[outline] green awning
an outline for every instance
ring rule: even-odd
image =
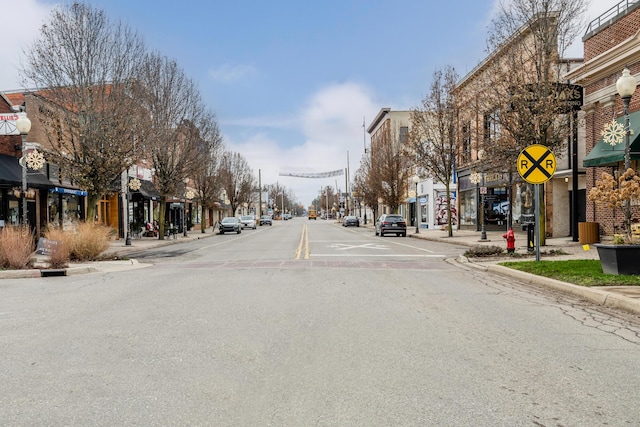
[[[621,143],[613,146],[605,142],[601,137],[593,148],[583,160],[583,166],[590,167],[613,165],[624,161],[625,144]],[[640,160],[640,111],[629,114],[631,131],[630,142],[630,156],[631,160]],[[617,121],[624,126],[625,120],[624,116],[617,118]]]

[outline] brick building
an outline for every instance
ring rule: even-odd
[[[4,94],[0,93],[0,227],[22,225],[25,214],[23,207],[23,197],[26,197],[26,220],[37,236],[47,222],[46,211],[46,201],[49,190],[56,186],[39,170],[27,169],[26,179],[27,191],[22,194],[22,177],[23,169],[18,160],[23,157],[22,148],[22,138],[16,130],[17,112],[21,103],[17,103]],[[25,154],[33,148],[31,131],[27,138]]]
[[[480,230],[506,230],[511,223],[515,229],[533,223],[535,218],[534,185],[524,181],[517,172],[516,163],[517,152],[509,162],[503,161],[510,156],[494,157],[498,142],[513,151],[522,149],[521,141],[505,130],[505,118],[513,108],[507,101],[511,89],[507,84],[497,83],[521,79],[523,87],[540,87],[550,83],[560,87],[561,77],[565,71],[581,64],[581,59],[562,59],[553,54],[546,62],[521,52],[531,52],[539,19],[547,19],[554,23],[555,15],[551,14],[547,17],[540,17],[526,23],[505,42],[458,82],[455,90],[459,113],[457,129],[460,140],[459,154],[457,158],[459,221],[460,228]],[[571,236],[575,218],[584,215],[585,197],[585,185],[584,173],[573,167],[572,160],[574,152],[580,159],[584,154],[584,147],[567,144],[567,149],[561,150],[558,144],[554,151],[557,161],[556,171],[552,178],[544,184],[544,198],[545,214],[544,229],[547,237]],[[531,70],[535,60],[548,65],[550,81],[536,81],[536,73]],[[575,120],[566,119],[570,115],[565,113],[565,122],[572,122],[564,130],[574,141]],[[522,66],[520,75],[514,75],[514,62]],[[519,60],[513,60],[514,54]]]
[[[616,82],[626,65],[637,82],[640,77],[640,2],[623,1],[591,22],[583,39],[584,45],[584,64],[567,74],[568,79],[584,87],[584,136],[587,153],[583,163],[586,168],[586,181],[587,189],[592,188],[603,171],[615,175],[622,171],[624,164],[624,143],[612,146],[603,141],[602,132],[605,124],[615,120],[624,124],[622,100],[616,91]],[[587,201],[586,222],[599,224],[600,235],[611,235],[622,231],[624,216],[623,208],[612,210]],[[640,141],[637,137],[640,133],[640,93],[637,89],[630,101],[631,155],[631,167],[637,170],[638,162],[640,158]],[[632,214],[635,222],[640,221],[640,209],[634,205]]]

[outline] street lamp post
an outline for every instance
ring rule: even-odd
[[[486,190],[484,179],[484,173],[473,172],[470,177],[470,182],[477,185],[482,181],[482,186],[480,189],[480,195],[479,214],[478,218],[481,223],[481,240],[487,240],[484,217],[484,194]]]
[[[130,207],[131,199],[131,190],[130,185],[131,184],[127,183],[127,188],[126,197],[127,203],[126,207],[127,211],[126,217],[127,225],[127,229],[125,241],[125,246],[131,246],[132,243],[131,238],[131,219],[129,216]],[[128,181],[128,177],[127,175],[127,179]]]
[[[420,207],[418,193],[418,184],[420,180],[420,177],[416,174],[412,179],[412,180],[415,185],[415,214],[416,228],[415,233],[419,235],[419,223],[421,214],[420,211]]]
[[[624,163],[624,173],[630,168],[630,130],[629,107],[630,101],[635,91],[637,83],[635,78],[630,75],[630,71],[627,66],[623,69],[622,76],[616,81],[616,89],[623,102],[625,119],[625,140]],[[625,207],[625,222],[626,230],[630,230],[631,216],[631,210],[630,203],[628,200]]]
[[[24,227],[28,224],[27,207],[26,193],[27,189],[27,175],[26,152],[26,139],[31,127],[31,122],[27,116],[26,112],[18,112],[18,119],[16,122],[16,127],[21,136],[22,140],[21,152],[22,156],[21,167],[22,165],[22,223]]]

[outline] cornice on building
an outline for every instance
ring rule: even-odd
[[[371,134],[376,128],[379,124],[384,118],[391,110],[391,109],[387,107],[385,108],[381,108],[379,112],[367,128],[367,133]]]
[[[495,58],[499,57],[508,47],[513,45],[524,39],[527,35],[531,33],[531,27],[537,21],[545,18],[545,16],[538,15],[533,17],[516,31],[501,44],[498,48],[494,50],[474,68],[456,83],[456,88],[463,86],[476,75],[481,73],[482,70],[489,64],[494,62]],[[557,18],[560,14],[556,12],[548,13],[548,18]]]
[[[633,36],[622,42],[614,48],[607,51],[587,61],[581,66],[567,73],[564,77],[573,83],[585,86],[595,81],[597,81],[611,74],[612,69],[619,69],[620,71],[627,65],[640,61],[640,29]],[[638,77],[637,73],[634,77]]]

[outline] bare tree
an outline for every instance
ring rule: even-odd
[[[484,110],[495,114],[494,118],[499,127],[493,136],[491,145],[484,148],[492,151],[492,156],[499,164],[508,160],[512,165],[523,148],[534,143],[545,145],[557,151],[567,142],[568,116],[559,113],[564,111],[565,96],[558,92],[562,74],[567,71],[561,65],[561,59],[568,45],[578,33],[580,18],[586,7],[585,0],[511,0],[500,2],[498,17],[493,22],[488,41],[489,52],[499,52],[499,56],[492,63],[485,87],[487,96],[482,98]]]
[[[188,78],[175,61],[154,52],[147,55],[141,70],[141,77],[134,93],[141,104],[146,117],[138,123],[137,133],[140,137],[141,146],[151,159],[154,170],[154,181],[161,196],[159,213],[160,239],[164,239],[164,231],[167,201],[169,197],[181,197],[185,187],[185,182],[198,164],[198,148],[202,140],[200,127],[206,122],[206,109],[202,103],[200,94],[192,80]]]
[[[88,191],[88,218],[94,219],[96,204],[104,195],[118,190],[117,179],[135,162],[139,151],[134,138],[133,122],[137,109],[136,99],[131,96],[131,88],[136,80],[146,49],[142,39],[133,31],[121,23],[111,21],[104,12],[82,2],[55,8],[47,22],[41,27],[39,37],[25,50],[21,73],[25,87],[35,88],[35,109],[48,141],[48,161],[59,165],[63,176],[70,178],[75,184]]]
[[[416,165],[437,182],[443,183],[446,187],[448,226],[448,234],[451,238],[453,231],[451,209],[451,190],[450,186],[455,173],[455,160],[459,145],[456,130],[457,111],[454,94],[454,90],[458,77],[453,67],[446,67],[444,71],[439,70],[434,73],[430,92],[422,101],[422,106],[411,110],[411,127],[407,149],[408,156],[415,155]]]
[[[566,92],[572,90],[560,84],[563,72],[562,59],[568,45],[574,40],[581,28],[582,16],[586,8],[586,0],[502,0],[499,4],[498,14],[491,24],[488,42],[488,50],[493,56],[488,63],[488,71],[484,74],[487,78],[479,89],[483,94],[477,98],[478,108],[486,113],[483,149],[492,162],[489,166],[496,172],[508,172],[510,176],[515,172],[518,154],[531,143],[545,145],[557,154],[562,152],[568,139],[570,117],[567,113],[566,100],[570,98]],[[545,220],[540,222],[540,238],[544,243],[545,229]],[[542,203],[538,208],[541,218],[545,218],[545,209]],[[540,200],[544,200],[542,193]]]
[[[318,212],[324,212],[325,214],[330,213],[334,205],[337,206],[339,201],[338,195],[335,189],[331,186],[326,186],[321,188],[320,195],[312,200],[311,205],[317,208]]]
[[[201,232],[205,233],[206,225],[204,220],[206,210],[212,206],[214,202],[218,200],[218,195],[221,188],[221,183],[219,177],[219,170],[223,146],[222,136],[214,115],[211,113],[205,115],[199,128],[200,132],[200,141],[198,144],[198,156],[193,168],[192,175],[194,184],[197,191],[200,202],[202,216],[201,227]]]
[[[374,216],[377,216],[377,209],[378,199],[380,192],[379,183],[375,178],[375,171],[372,170],[371,163],[371,156],[366,153],[362,157],[360,165],[354,177],[354,190],[358,195],[358,199],[366,204],[366,205],[374,208]]]
[[[406,197],[411,171],[409,158],[406,154],[405,145],[407,141],[403,140],[399,132],[389,129],[383,143],[372,146],[371,151],[370,185],[379,190],[379,196],[384,204],[390,207],[392,213],[397,213],[400,206]]]
[[[242,203],[250,201],[254,189],[256,188],[255,179],[247,161],[242,155],[236,152],[227,151],[222,155],[219,173],[222,187],[225,191],[233,212],[233,214]]]

